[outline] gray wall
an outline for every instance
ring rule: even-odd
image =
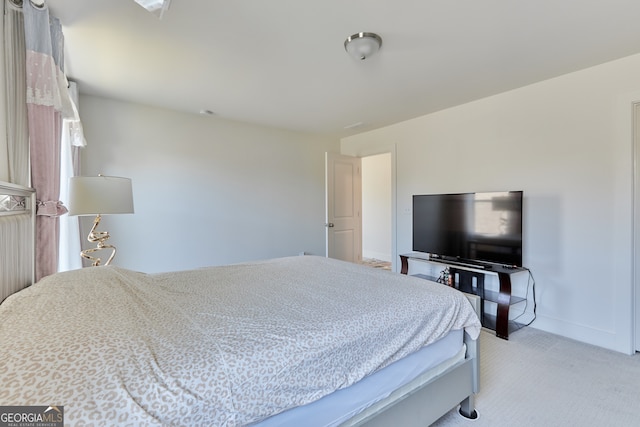
[[[104,216],[101,227],[111,233],[111,241],[118,249],[114,265],[147,272],[171,271],[250,260],[295,255],[301,252],[325,255],[324,151],[339,151],[339,141],[209,117],[182,113],[90,96],[81,96],[79,108],[89,146],[83,151],[83,175],[103,174],[130,177],[133,183],[135,215]],[[92,219],[85,217],[82,222],[85,229],[90,226]]]
[[[342,139],[342,154],[362,156],[383,151],[387,147],[396,147],[397,254],[411,251],[412,215],[412,194],[512,190],[524,190],[524,264],[532,270],[537,283],[538,315],[535,327],[624,352],[632,352],[633,311],[632,242],[633,207],[632,198],[633,167],[632,104],[640,99],[640,54],[374,131]]]

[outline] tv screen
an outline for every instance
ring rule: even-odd
[[[522,266],[522,209],[523,191],[518,191],[473,193],[417,195],[413,195],[413,250],[445,258],[452,258],[469,261],[484,261],[508,265]]]

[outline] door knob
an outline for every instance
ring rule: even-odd
[[[333,223],[328,223],[326,224],[325,225],[325,226],[330,228],[335,226],[334,225]]]

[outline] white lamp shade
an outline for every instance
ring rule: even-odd
[[[69,200],[68,205],[69,215],[92,215],[115,214],[125,214],[134,212],[131,179],[122,177],[104,176],[90,177],[78,176],[70,178],[69,185]]]

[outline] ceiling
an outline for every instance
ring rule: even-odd
[[[351,0],[174,0],[161,20],[131,0],[47,0],[53,15],[61,19],[66,42],[66,74],[79,83],[80,92],[198,114],[202,110],[212,110],[216,117],[336,137],[363,132],[640,52],[640,0]],[[346,54],[343,44],[347,37],[360,31],[378,33],[384,41],[379,53],[362,62]]]

